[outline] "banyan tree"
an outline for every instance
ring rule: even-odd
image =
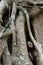
[[[43,65],[43,0],[39,1],[41,0],[0,0],[0,65]]]

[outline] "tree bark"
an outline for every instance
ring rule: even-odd
[[[18,51],[17,55],[19,58],[19,64],[17,65],[21,64],[19,65],[32,65],[32,64],[28,56],[27,48],[25,35],[24,29],[24,25],[25,19],[22,12],[20,10],[19,15],[19,16],[16,21],[16,25],[17,35],[17,45]]]

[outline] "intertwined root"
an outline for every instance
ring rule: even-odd
[[[25,22],[28,23],[26,24],[28,28],[28,33],[29,33],[29,35],[32,42],[33,42],[33,44],[38,53],[38,56],[36,58],[37,63],[36,63],[37,65],[43,65],[43,53],[42,53],[42,49],[40,43],[38,43],[33,36],[32,32],[31,32],[31,28],[30,28],[30,20],[29,20],[29,14],[28,14],[27,10],[25,10],[26,9],[20,6],[18,6],[15,3],[13,3],[12,12],[8,22],[7,25],[5,25],[5,27],[4,27],[0,24],[0,27],[2,29],[0,33],[0,48],[1,48],[0,59],[2,54],[2,63],[3,63],[3,65],[12,65],[13,64],[13,65],[33,65],[28,55],[27,45],[26,42],[27,40],[26,40],[26,36],[25,36],[25,24],[24,24]],[[9,4],[11,4],[12,1],[11,0],[3,0],[0,2],[0,20],[2,22],[2,18],[6,10],[8,10],[9,7]],[[10,44],[12,46],[12,51],[11,51],[12,53],[10,53],[8,48],[9,48],[9,44],[8,44],[7,39],[8,39],[8,36],[12,34],[12,39],[10,41],[12,40],[12,44]],[[2,46],[3,45],[3,40],[6,41],[5,44],[7,44],[4,47]],[[32,58],[32,56],[30,52],[30,57]],[[9,27],[7,27],[9,25]],[[40,10],[37,10],[40,11]],[[1,62],[0,62],[1,65]],[[3,11],[3,10],[5,10]],[[18,11],[20,11],[18,12]],[[10,49],[11,50],[11,48]],[[3,5],[2,5],[3,4]],[[18,13],[18,14],[17,14]],[[26,21],[25,20],[26,20]],[[9,42],[10,43],[10,42]],[[7,46],[8,45],[8,46]],[[30,46],[30,45],[29,45]]]
[[[4,65],[12,65],[12,62],[11,57],[7,46],[4,51],[2,56],[3,64]]]
[[[0,5],[0,20],[2,23],[2,19],[4,12],[5,14],[6,9],[7,11],[9,7],[9,5],[11,2],[11,0],[1,0]]]
[[[24,26],[25,20],[25,19],[22,12],[20,10],[19,15],[16,22],[17,35],[17,44],[18,52],[17,56],[19,57],[19,61],[20,65],[32,65],[32,64],[28,56],[26,43],[25,32],[24,28],[25,24]]]

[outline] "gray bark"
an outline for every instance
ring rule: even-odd
[[[19,58],[19,64],[17,65],[32,65],[32,64],[28,56],[27,48],[25,35],[24,28],[24,24],[25,20],[22,12],[20,12],[19,15],[18,19],[16,20],[16,24],[17,36],[17,45],[18,51],[17,55]]]

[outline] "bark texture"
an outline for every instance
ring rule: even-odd
[[[35,0],[1,0],[0,3],[0,65],[43,65],[43,21],[42,23],[43,19],[43,2],[39,0],[39,2],[38,2]]]
[[[25,34],[24,27],[25,20],[23,16],[23,14],[20,10],[19,16],[16,22],[17,35],[17,46],[19,51],[18,52],[17,56],[19,57],[19,61],[20,65],[32,65],[32,64],[29,58],[28,57],[27,49],[26,42]]]

